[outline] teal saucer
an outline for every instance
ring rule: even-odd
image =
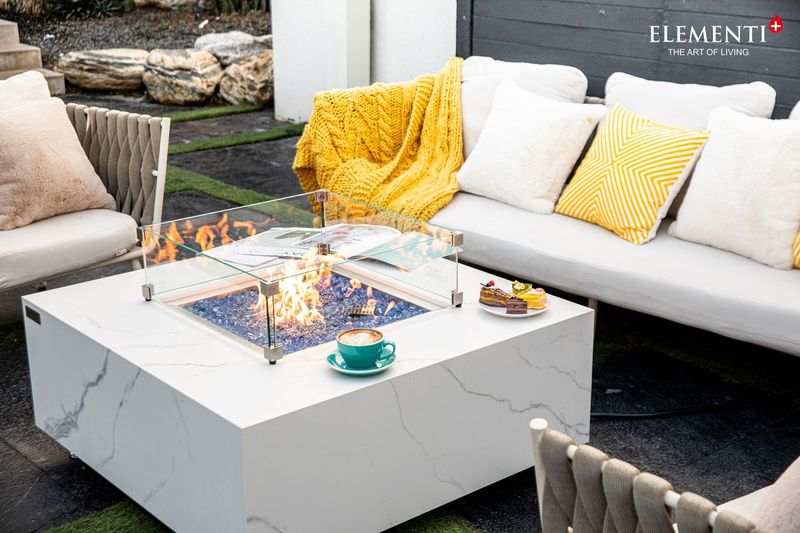
[[[375,366],[363,369],[356,369],[348,368],[346,364],[337,350],[329,354],[326,359],[327,363],[335,370],[341,373],[354,376],[363,376],[375,374],[384,371],[396,361],[396,355],[394,354],[384,359],[377,362]]]

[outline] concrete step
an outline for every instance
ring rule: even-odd
[[[0,45],[7,44],[19,44],[19,36],[18,27],[16,23],[0,19]]]
[[[6,71],[0,71],[0,80],[6,79],[12,76],[31,70],[36,70],[42,73],[46,79],[52,96],[61,95],[65,93],[65,82],[63,74],[42,68],[38,68],[36,69],[10,70]]]
[[[39,48],[32,46],[16,43],[18,44],[0,44],[0,71],[18,70],[27,69],[36,69],[42,67],[41,52]]]

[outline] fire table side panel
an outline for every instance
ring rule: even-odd
[[[123,358],[30,303],[22,302],[40,313],[41,324],[25,319],[36,425],[46,433],[170,527],[179,531],[241,531],[244,527],[242,452],[241,430]]]
[[[371,532],[384,530],[533,465],[528,422],[535,417],[545,417],[555,429],[564,431],[582,443],[588,441],[594,313],[585,313],[498,343],[385,380],[353,392],[246,429],[244,439],[247,520],[248,532],[300,531],[305,532]]]

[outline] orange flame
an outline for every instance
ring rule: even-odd
[[[362,287],[362,285],[360,281],[354,278],[350,280],[351,287],[347,290],[344,296],[345,298],[349,298],[356,290]]]
[[[331,282],[332,272],[328,267],[335,260],[334,256],[321,256],[312,251],[303,260],[286,262],[279,270],[273,273],[273,278],[280,278],[278,294],[272,297],[276,325],[291,322],[309,325],[319,322],[325,322],[325,318],[317,309],[323,304],[319,291],[330,286]],[[266,313],[267,309],[266,297],[260,294],[255,309],[256,313]],[[352,284],[360,286],[360,282],[354,279]]]
[[[203,252],[212,249],[216,246],[228,244],[237,240],[257,234],[257,227],[265,225],[274,220],[274,217],[267,217],[262,222],[244,221],[234,221],[229,223],[228,213],[223,213],[219,220],[213,223],[200,226],[196,231],[194,225],[191,220],[184,221],[179,231],[175,222],[171,223],[168,230],[160,236],[150,235],[146,238],[147,249],[154,252],[150,258],[153,263],[158,263],[176,260],[178,253],[176,243],[184,244],[187,239],[194,240],[194,244]]]
[[[383,314],[384,316],[389,314],[388,313],[396,306],[396,302],[393,300],[389,302],[389,303]]]

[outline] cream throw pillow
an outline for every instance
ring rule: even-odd
[[[45,78],[39,71],[30,71],[13,76],[5,80],[0,80],[0,110],[6,109],[30,102],[46,100],[50,98],[50,92]]]
[[[481,56],[472,56],[465,60],[462,69],[462,83],[461,90],[464,157],[468,158],[478,141],[491,109],[496,89],[503,80],[511,80],[523,89],[551,99],[564,102],[583,103],[587,91],[588,81],[586,77],[579,69],[570,66],[501,61]]]
[[[541,214],[551,214],[563,186],[581,153],[591,132],[606,113],[605,106],[560,102],[539,96],[522,89],[507,79],[498,86],[489,116],[474,150],[457,174],[461,190],[493,199]]]
[[[791,120],[774,120],[750,117],[726,107],[721,107],[711,112],[709,125],[712,134],[696,166],[692,180],[676,221],[670,226],[670,234],[679,238],[727,250],[781,269],[791,269],[793,261],[792,248],[800,226],[800,122]]]
[[[58,98],[49,98],[30,102],[3,110],[0,114],[0,198],[0,230],[7,230],[27,225],[34,221],[65,213],[95,208],[115,209],[115,201],[107,192],[84,152],[66,113],[65,104]]]

